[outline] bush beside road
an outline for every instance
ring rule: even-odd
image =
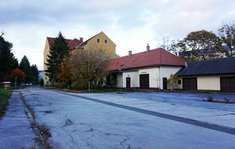
[[[0,89],[0,116],[2,116],[6,109],[8,102],[8,100],[11,94],[11,90],[7,89]]]

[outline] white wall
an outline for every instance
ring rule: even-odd
[[[128,77],[132,78],[130,79],[131,81],[131,87],[139,87],[139,76],[138,71],[130,71],[126,72],[123,72],[123,76],[122,80],[123,84],[123,87],[126,88],[126,78]]]
[[[207,76],[205,77],[197,77],[197,84],[198,90],[220,90],[220,77],[216,76]]]
[[[177,72],[183,67],[175,67],[165,66],[161,66],[160,69],[160,88],[163,89],[163,79],[165,76],[168,80],[169,79],[171,74],[172,75],[176,74],[176,72]],[[182,85],[182,82],[181,83]]]
[[[154,68],[141,69],[140,68],[138,72],[139,74],[137,75],[144,74],[149,74],[149,87],[152,88],[159,88],[159,69],[158,67],[154,67]],[[138,81],[139,83],[139,80]]]
[[[123,86],[123,75],[121,74],[117,74],[117,86],[118,88],[122,88]]]
[[[177,67],[161,66],[160,68],[158,67],[142,69],[130,71],[124,71],[122,75],[123,76],[119,75],[117,77],[117,87],[126,87],[126,77],[130,77],[131,79],[131,87],[140,87],[139,84],[139,75],[142,74],[149,74],[149,87],[152,88],[159,88],[163,89],[163,77],[169,78],[171,74],[174,74],[181,69],[181,67]],[[182,85],[182,82],[181,85],[180,84],[179,89]]]

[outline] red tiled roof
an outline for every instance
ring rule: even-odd
[[[80,40],[79,40],[75,38],[73,39],[65,39],[68,45],[69,49],[73,49],[78,46],[84,41]],[[47,37],[49,44],[50,47],[52,47],[54,43],[54,40],[57,38]]]
[[[109,71],[121,70],[137,68],[155,66],[164,66],[162,65],[169,66],[184,66],[185,60],[176,56],[162,48],[159,48],[147,51],[146,51],[139,53],[126,56],[112,59],[108,62],[107,69]]]

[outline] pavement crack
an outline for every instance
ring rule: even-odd
[[[63,92],[58,92],[65,95],[77,97],[81,99],[95,102],[107,105],[114,107],[123,109],[136,112],[145,114],[150,115],[155,117],[159,117],[183,123],[201,127],[226,133],[230,134],[235,135],[235,128],[221,125],[219,125],[212,123],[201,121],[190,118],[183,117],[165,113],[153,111],[147,109],[143,109],[127,105],[123,105],[123,104],[106,101],[94,98],[87,97],[80,95],[76,95]],[[54,91],[57,92],[59,91]]]
[[[36,137],[35,140],[38,145],[39,148],[50,149],[51,149],[51,147],[49,143],[48,142],[49,137],[51,137],[51,135],[49,131],[46,127],[47,126],[41,125],[40,126],[36,120],[35,114],[32,108],[26,101],[22,92],[21,90],[19,93],[20,99],[23,104],[25,108],[25,113],[28,118],[30,121],[31,127]]]
[[[63,127],[67,127],[68,126],[73,125],[73,123],[70,119],[66,119],[65,124]]]

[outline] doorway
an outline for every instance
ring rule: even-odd
[[[126,77],[126,88],[130,88],[131,86],[131,78],[130,77]]]

